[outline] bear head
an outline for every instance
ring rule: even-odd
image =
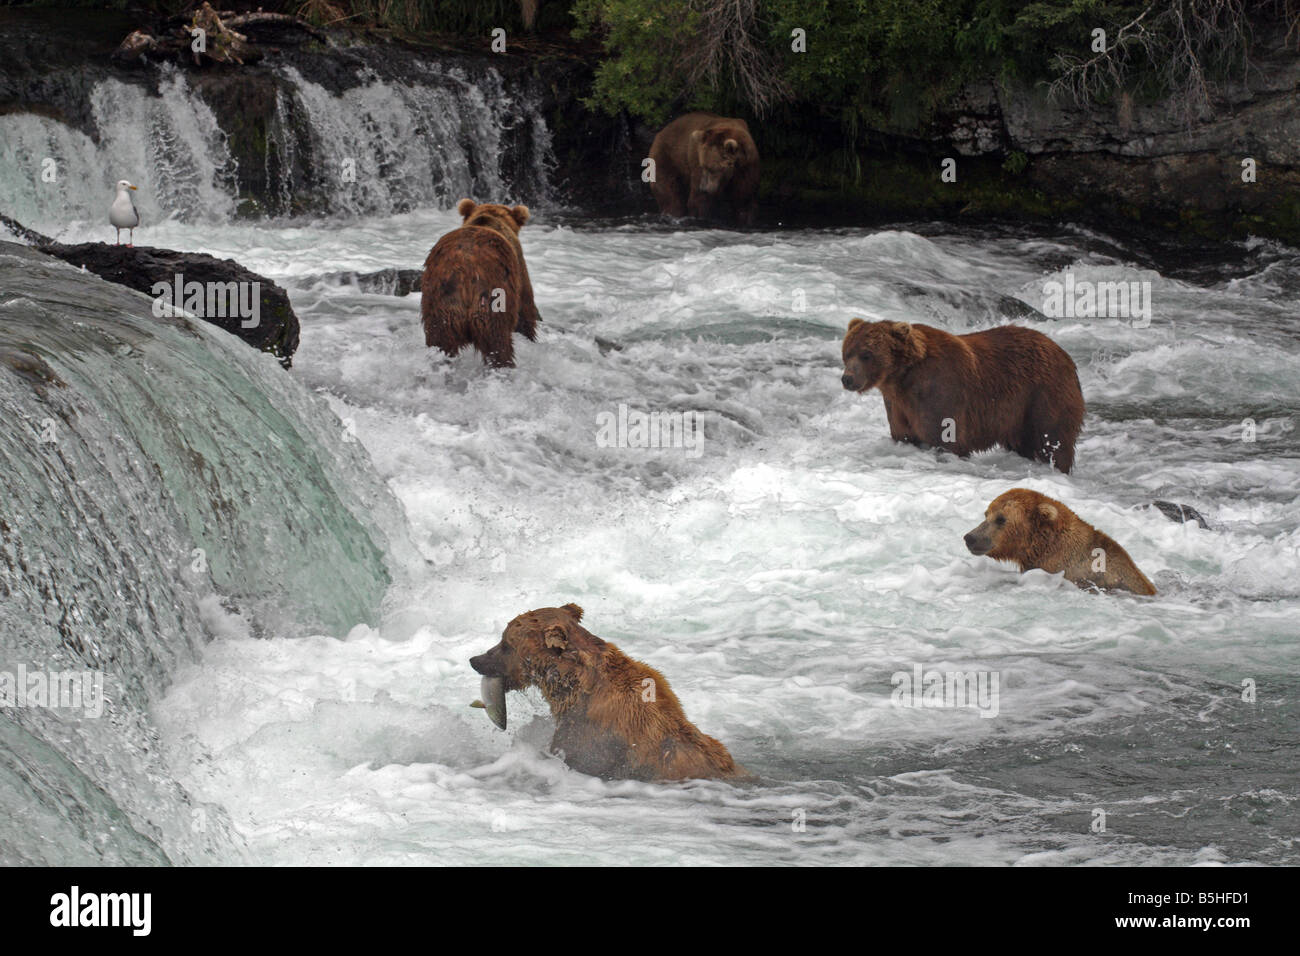
[[[504,693],[536,686],[553,706],[577,692],[590,692],[594,685],[605,642],[578,624],[584,612],[578,605],[570,603],[558,608],[541,608],[518,615],[506,626],[500,642],[488,651],[470,659],[471,667],[481,675],[500,682],[491,693],[499,693],[498,706],[504,714]]]
[[[724,127],[697,129],[691,133],[691,143],[695,150],[700,172],[699,191],[707,195],[716,194],[732,177],[737,167],[747,159],[747,150],[737,130]]]
[[[463,226],[478,226],[493,229],[507,236],[517,236],[521,227],[530,220],[530,212],[527,206],[519,205],[508,207],[504,205],[487,203],[480,204],[466,197],[457,204],[457,211],[463,218]]]
[[[1050,541],[1060,534],[1073,516],[1069,509],[1045,495],[1026,489],[1017,488],[1004,493],[992,501],[986,510],[983,522],[964,536],[965,544],[972,554],[983,555],[999,560],[1017,561],[1024,565],[1033,561],[1034,556],[1043,551]]]
[[[879,386],[893,375],[925,357],[926,351],[925,341],[914,327],[907,323],[890,321],[868,322],[856,317],[850,321],[842,346],[844,369],[841,381],[846,390],[861,392]]]

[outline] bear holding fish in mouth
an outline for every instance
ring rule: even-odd
[[[505,693],[535,686],[541,691],[557,724],[551,747],[573,769],[602,778],[666,781],[700,778],[743,780],[752,778],[719,741],[700,732],[687,718],[664,677],[651,667],[627,657],[615,646],[581,627],[582,608],[571,603],[558,608],[542,608],[519,615],[508,624],[497,646],[469,660],[472,667],[482,676],[480,705],[499,728],[507,725]]]

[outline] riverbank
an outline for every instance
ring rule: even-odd
[[[102,146],[106,111],[104,85],[137,89],[148,102],[186,94],[211,113],[210,142],[194,151],[216,155],[234,203],[222,213],[237,218],[407,211],[429,202],[447,208],[468,188],[509,192],[509,198],[605,215],[648,213],[655,207],[639,175],[654,129],[626,115],[611,116],[587,106],[598,47],[556,33],[508,38],[504,53],[491,52],[489,38],[435,35],[414,39],[362,28],[245,28],[259,55],[256,63],[195,65],[183,57],[127,60],[114,54],[136,21],[122,14],[79,10],[74,21],[63,11],[43,7],[0,9],[0,115],[23,115],[67,128]],[[1032,84],[979,83],[964,88],[918,131],[868,130],[860,147],[846,148],[841,131],[821,118],[788,108],[752,122],[763,158],[762,215],[766,222],[873,224],[897,218],[937,218],[959,222],[1079,222],[1117,234],[1224,240],[1258,236],[1300,245],[1300,110],[1295,110],[1300,58],[1284,37],[1261,37],[1258,67],[1244,83],[1224,86],[1224,106],[1214,120],[1189,126],[1168,103],[1059,106]],[[497,176],[478,176],[489,150]],[[445,144],[458,138],[475,140],[459,154]],[[426,167],[462,163],[466,176]],[[482,112],[482,129],[468,132],[474,109]],[[952,177],[942,176],[945,160],[953,160]],[[22,169],[29,183],[40,169]],[[159,210],[183,216],[194,210]]]

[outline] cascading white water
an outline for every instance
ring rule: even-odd
[[[237,613],[255,630],[338,634],[377,616],[392,579],[387,562],[402,551],[406,525],[394,500],[335,417],[268,357],[198,322],[152,318],[148,299],[10,243],[0,247],[0,692],[0,863],[178,862],[225,857],[235,851],[223,830],[221,809],[200,807],[173,781],[162,763],[148,711],[178,665],[191,660],[215,621]],[[14,694],[24,674],[99,674],[102,707],[76,706]]]
[[[370,70],[361,76],[361,83],[337,96],[288,67],[284,71],[295,109],[281,99],[277,105],[276,129],[270,140],[275,147],[293,149],[295,140],[287,126],[298,114],[306,117],[312,154],[308,182],[287,185],[320,189],[330,194],[330,211],[350,214],[404,212],[423,206],[448,207],[464,196],[504,198],[513,190],[502,167],[504,135],[519,123],[541,123],[533,132],[536,145],[530,160],[537,184],[544,183],[549,139],[543,120],[507,92],[499,74],[491,70],[476,84],[457,69],[428,66],[423,83],[407,84],[386,81]],[[280,168],[293,166],[290,155]]]
[[[146,223],[172,217],[185,222],[229,219],[235,209],[236,165],[214,113],[175,68],[163,67],[157,97],[142,86],[107,77],[96,84],[89,95],[96,139],[55,120],[29,114],[0,115],[0,162],[16,180],[4,184],[5,213],[38,228],[62,225],[71,220],[103,220],[117,180],[126,178],[140,187],[134,199]]]
[[[110,78],[95,86],[91,99],[102,150],[113,166],[143,170],[141,212],[188,221],[225,220],[233,213],[237,167],[215,114],[175,68],[164,68],[159,97],[145,96],[140,89]]]
[[[156,94],[145,85],[107,77],[94,84],[90,96],[93,136],[49,117],[20,113],[0,115],[0,193],[5,213],[35,228],[63,236],[71,223],[97,224],[104,220],[114,181],[125,178],[140,186],[134,198],[146,226],[168,218],[184,222],[223,222],[232,219],[242,198],[255,198],[267,213],[388,214],[428,206],[447,208],[466,194],[481,199],[543,201],[549,198],[550,132],[535,106],[536,92],[509,89],[501,74],[490,68],[472,77],[459,68],[426,63],[416,80],[401,81],[362,69],[354,86],[337,95],[288,66],[276,73],[275,108],[266,125],[265,151],[259,158],[267,179],[263,195],[251,196],[219,116],[177,68],[160,67]]]

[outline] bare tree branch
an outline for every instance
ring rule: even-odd
[[[1243,80],[1251,68],[1250,53],[1252,37],[1251,19],[1247,12],[1248,0],[1157,0],[1148,4],[1136,18],[1118,28],[1108,39],[1105,50],[1086,58],[1070,54],[1057,55],[1053,64],[1061,73],[1048,88],[1054,100],[1083,105],[1110,95],[1125,95],[1143,72],[1149,71],[1166,97],[1170,110],[1189,127],[1195,122],[1212,117],[1222,97],[1221,85],[1213,78],[1240,69]],[[1275,4],[1289,29],[1287,41],[1300,23],[1300,4],[1295,0],[1280,0]]]
[[[758,116],[765,115],[774,105],[792,98],[792,91],[780,72],[780,64],[766,43],[759,40],[758,8],[760,0],[690,0],[690,8],[699,18],[700,27],[697,35],[682,51],[679,64],[688,88],[695,89],[705,84],[717,88],[725,77]]]

